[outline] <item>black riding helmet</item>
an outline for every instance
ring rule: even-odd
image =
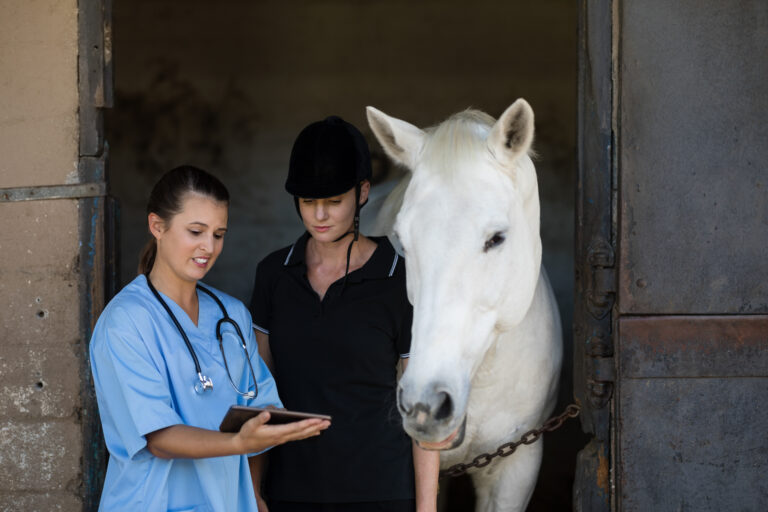
[[[364,137],[353,125],[336,116],[332,116],[323,120],[310,124],[301,131],[292,148],[288,176],[284,188],[294,196],[317,199],[330,197],[342,194],[362,182],[371,178],[371,160],[368,146]]]
[[[356,207],[353,230],[354,241],[359,237],[360,197],[360,186],[363,180],[370,180],[372,174],[370,152],[365,138],[356,127],[337,116],[330,116],[323,120],[312,123],[303,129],[295,141],[292,149],[285,189],[293,195],[298,214],[298,197],[318,199],[341,195],[354,187],[356,191]]]
[[[285,188],[294,198],[295,207],[300,216],[298,197],[317,199],[327,198],[342,194],[355,187],[356,207],[354,219],[353,230],[342,235],[337,241],[352,233],[353,237],[347,251],[347,267],[344,284],[348,273],[352,246],[359,236],[361,183],[365,180],[370,180],[372,174],[370,153],[366,140],[360,131],[351,124],[336,116],[330,116],[323,120],[312,123],[302,130],[293,145]]]

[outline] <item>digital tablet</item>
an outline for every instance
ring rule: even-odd
[[[291,411],[280,409],[263,408],[233,405],[228,411],[221,423],[219,429],[222,432],[239,432],[242,424],[264,411],[270,412],[270,418],[267,424],[281,424],[310,419],[316,419],[331,420],[331,416],[319,414]]]

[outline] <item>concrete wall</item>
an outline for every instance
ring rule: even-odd
[[[0,269],[0,468],[0,510],[79,510],[82,506],[80,398],[80,367],[81,363],[78,216],[77,200],[53,200],[49,201],[0,202],[0,249],[4,263]],[[77,55],[78,29],[76,0],[41,1],[3,0],[0,4],[0,180],[0,188],[76,183],[78,179],[78,94]]]
[[[435,124],[452,113],[472,106],[497,116],[519,96],[528,99],[536,112],[544,257],[560,303],[569,354],[573,285],[573,208],[575,169],[577,3],[563,0],[532,2],[444,0],[407,1],[301,0],[289,2],[221,0],[214,3],[202,0],[117,0],[114,7],[115,108],[107,114],[106,131],[111,150],[110,188],[121,203],[122,284],[134,277],[139,250],[147,238],[145,204],[151,186],[164,171],[185,162],[213,171],[228,185],[233,196],[224,253],[205,281],[248,301],[257,262],[270,251],[290,243],[302,231],[289,196],[282,190],[290,149],[299,130],[308,123],[331,114],[340,115],[364,130],[369,139],[379,177],[392,171],[365,123],[364,107],[369,104],[420,126]],[[541,492],[540,510],[570,509],[571,460],[578,446],[568,438],[544,445],[558,447],[550,464],[545,463],[541,479],[557,492]],[[570,361],[565,361],[563,400],[570,399]]]

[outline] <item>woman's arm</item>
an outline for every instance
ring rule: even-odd
[[[439,452],[423,450],[413,440],[413,456],[415,473],[416,507],[417,512],[435,512],[437,504],[439,465]]]
[[[439,468],[440,460],[438,451],[429,451],[421,449],[413,440],[413,456],[415,475],[416,503],[416,508],[417,512],[435,512],[437,503]],[[401,359],[403,373],[407,367],[408,359]]]
[[[245,454],[259,452],[273,446],[318,435],[330,425],[329,421],[312,419],[280,425],[265,425],[270,416],[267,411],[245,422],[238,433],[225,433],[184,425],[175,425],[158,430],[146,435],[148,451],[157,457],[166,459],[175,458],[201,458]]]
[[[259,454],[248,458],[248,460],[253,486],[258,508],[258,512],[268,512],[268,508],[261,495],[261,483],[265,459],[265,454]]]
[[[255,334],[257,342],[259,354],[262,359],[270,370],[273,374],[274,372],[272,357],[269,342],[269,335],[262,332],[256,329],[253,330]]]

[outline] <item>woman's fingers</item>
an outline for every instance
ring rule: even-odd
[[[246,421],[241,428],[242,429],[247,425],[249,429],[252,428],[257,428],[267,423],[271,417],[269,412],[265,411],[252,418]]]
[[[236,440],[241,440],[248,444],[245,446],[252,446],[254,442],[260,442],[261,437],[260,433],[262,429],[267,428],[266,424],[270,418],[270,413],[265,411],[243,423],[236,437]],[[264,448],[261,447],[255,450],[247,449],[247,451],[259,451]]]
[[[292,441],[302,439],[316,435],[319,435],[321,431],[326,429],[330,426],[330,422],[326,420],[313,419],[309,419],[277,426],[275,427],[281,429],[279,433],[282,442]]]
[[[330,421],[322,421],[321,423],[306,428],[301,432],[302,437],[306,437],[320,435],[320,433],[330,427]]]
[[[304,427],[295,434],[297,436],[296,439],[301,439],[312,436],[319,435],[324,430],[330,427],[330,421],[323,420],[316,424],[308,425]]]
[[[282,444],[286,442],[299,440],[318,435],[330,426],[329,420],[310,419],[278,425],[272,425],[266,424],[270,416],[266,411],[244,423],[239,435],[253,448],[245,451],[259,451],[271,446]]]

